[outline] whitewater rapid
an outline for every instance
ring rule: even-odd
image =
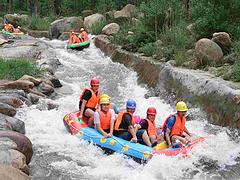
[[[190,109],[190,113],[195,114],[193,120],[188,121],[186,125],[189,131],[199,136],[207,136],[212,135],[203,143],[199,145],[191,152],[187,158],[171,157],[167,157],[163,155],[154,156],[146,165],[140,164],[125,156],[117,153],[110,155],[105,154],[100,148],[96,146],[69,134],[64,127],[62,120],[65,114],[74,111],[78,109],[79,96],[84,87],[89,85],[90,78],[97,77],[101,83],[100,88],[102,93],[106,93],[110,95],[113,101],[123,110],[125,106],[125,102],[129,98],[135,99],[137,103],[137,114],[145,117],[146,110],[149,106],[153,106],[157,108],[157,125],[160,126],[168,115],[175,112],[174,108],[158,97],[153,97],[145,98],[149,91],[145,85],[137,83],[137,73],[121,64],[113,62],[91,43],[90,47],[81,51],[66,50],[64,47],[67,42],[55,40],[51,41],[45,40],[45,42],[53,46],[61,65],[55,75],[59,78],[64,87],[56,89],[57,97],[53,102],[58,104],[58,108],[51,110],[44,108],[49,100],[45,99],[41,100],[38,104],[20,109],[19,108],[18,115],[25,123],[26,129],[26,136],[33,142],[34,154],[30,167],[33,179],[40,180],[46,179],[50,180],[61,179],[67,180],[88,179],[122,179],[137,180],[146,179],[150,180],[163,179],[229,179],[239,179],[240,175],[235,168],[239,169],[240,146],[237,140],[234,141],[229,135],[229,129],[222,127],[212,125],[208,123],[205,115],[198,108]]]

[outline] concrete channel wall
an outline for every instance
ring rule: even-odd
[[[201,107],[207,114],[210,122],[211,123],[223,126],[227,126],[235,128],[240,128],[240,84],[226,81],[220,78],[215,77],[212,75],[200,70],[190,70],[172,66],[170,63],[163,63],[157,62],[152,58],[141,56],[141,55],[122,50],[120,46],[116,46],[111,44],[107,36],[103,35],[100,35],[95,37],[95,45],[115,62],[123,63],[126,67],[131,68],[138,73],[139,81],[146,84],[150,87],[157,89],[163,94],[169,95],[172,94],[179,99],[183,99],[195,106]]]

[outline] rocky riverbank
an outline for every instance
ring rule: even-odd
[[[1,178],[6,179],[19,179],[23,180],[27,179],[31,179],[31,173],[28,165],[31,161],[33,154],[32,142],[25,136],[25,125],[23,121],[15,117],[17,110],[23,106],[30,106],[39,102],[40,98],[48,98],[49,100],[45,107],[48,109],[58,108],[56,104],[52,103],[50,99],[56,95],[55,89],[62,86],[59,80],[54,75],[55,72],[60,63],[51,49],[51,47],[42,41],[26,35],[16,37],[6,37],[0,36],[1,43],[0,48],[0,57],[9,60],[9,58],[25,58],[36,61],[43,73],[41,76],[36,78],[26,75],[16,81],[0,80],[0,151],[1,155],[0,162],[0,170]]]

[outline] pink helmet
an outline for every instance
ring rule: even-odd
[[[156,110],[157,109],[153,107],[149,107],[147,110],[147,115],[156,115],[157,114]]]
[[[100,83],[98,79],[92,79],[90,82],[91,87],[92,86],[95,85],[99,85]]]

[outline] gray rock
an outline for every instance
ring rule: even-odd
[[[16,109],[14,107],[7,104],[3,103],[0,102],[0,113],[7,115],[12,117],[15,116],[16,112]]]
[[[20,99],[13,96],[9,96],[3,95],[3,97],[0,93],[0,102],[5,103],[14,107],[15,108],[17,108],[23,105],[23,101]]]
[[[60,37],[63,32],[69,32],[70,30],[75,31],[79,31],[82,26],[83,28],[83,21],[81,17],[65,17],[67,18],[60,19],[53,22],[51,24],[49,28],[49,34],[50,38],[57,39]]]
[[[18,132],[22,134],[25,134],[25,123],[22,121],[16,118],[10,117],[6,115],[0,113],[0,122],[6,122],[10,125],[11,129],[12,130]]]

